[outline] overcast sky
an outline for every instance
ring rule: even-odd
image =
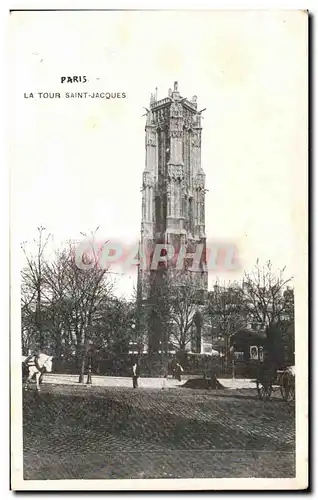
[[[286,265],[289,274],[296,274],[299,248],[299,223],[303,221],[304,201],[306,187],[307,111],[307,18],[303,12],[220,11],[180,12],[28,12],[12,14],[12,85],[14,101],[10,134],[12,185],[12,226],[21,241],[33,238],[40,223],[53,233],[56,241],[80,238],[80,232],[87,232],[99,225],[100,239],[118,238],[128,244],[138,241],[141,215],[141,182],[145,159],[143,106],[148,106],[151,92],[158,86],[158,98],[164,98],[174,81],[178,81],[181,95],[190,98],[197,94],[199,109],[206,108],[203,121],[202,166],[206,174],[206,232],[209,241],[227,242],[238,246],[242,269],[236,272],[219,274],[220,279],[237,279],[259,259],[263,261],[271,259],[276,268]],[[127,99],[24,99],[24,92],[126,92]],[[131,270],[118,283],[118,293],[129,295],[137,273]],[[62,75],[86,75],[88,84],[60,84]]]

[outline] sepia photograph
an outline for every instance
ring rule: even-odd
[[[144,490],[305,489],[308,485],[308,219],[308,13],[300,10],[123,10],[15,11],[10,12],[10,117],[9,132],[10,202],[11,489],[16,490]]]

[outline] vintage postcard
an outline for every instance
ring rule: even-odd
[[[308,171],[308,17],[307,11],[161,10],[35,11],[10,12],[10,185],[11,215],[11,469],[13,490],[178,490],[303,489],[308,485],[307,177]]]

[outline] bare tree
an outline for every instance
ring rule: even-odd
[[[98,342],[103,339],[109,351],[117,354],[122,353],[127,353],[130,348],[130,342],[136,342],[135,331],[135,304],[122,298],[112,297],[103,304],[99,311],[99,316],[95,319],[97,320],[96,324],[97,330],[95,331],[97,343]],[[98,332],[102,332],[102,336],[98,337]]]
[[[74,308],[73,294],[70,287],[71,279],[71,274],[70,267],[73,263],[73,246],[70,242],[67,248],[63,248],[55,253],[55,259],[47,263],[44,270],[44,278],[47,286],[50,303],[47,314],[49,319],[51,336],[55,346],[55,354],[58,359],[62,353],[62,344],[72,344],[72,333],[74,330],[73,314]]]
[[[237,282],[233,283],[224,283],[222,284],[217,280],[212,290],[208,295],[208,299],[205,311],[213,326],[224,339],[225,347],[225,360],[227,363],[231,337],[241,329],[246,327],[250,318],[249,317],[249,312],[246,307],[243,288]]]
[[[166,279],[164,292],[165,296],[165,303],[166,325],[169,330],[167,333],[170,338],[172,343],[179,351],[184,352],[187,345],[193,342],[193,329],[198,321],[197,315],[201,304],[200,297],[200,291],[197,286],[195,273],[187,272],[177,272],[172,277],[171,273]]]
[[[274,323],[279,323],[286,313],[287,309],[290,305],[289,297],[284,292],[288,284],[292,281],[292,277],[288,278],[284,277],[285,267],[274,274],[271,261],[266,262],[264,266],[261,267],[258,260],[253,270],[249,273],[245,273],[243,286],[245,301],[250,313],[254,320],[268,327]]]
[[[161,269],[153,272],[150,287],[150,292],[147,300],[141,301],[136,290],[136,329],[140,339],[144,338],[148,332],[149,336],[149,352],[168,352],[169,342],[179,351],[184,352],[189,344],[196,340],[196,344],[198,344],[196,337],[201,333],[203,319],[200,310],[203,304],[202,291],[198,287],[198,280],[195,272],[176,271],[172,272],[172,269]]]
[[[287,352],[287,358],[290,363],[294,365],[295,359],[294,360],[295,350],[295,335],[294,312],[294,289],[288,286],[287,287],[284,292],[285,304],[285,309],[280,321],[280,326],[282,333]]]
[[[44,340],[44,327],[47,334],[48,340],[59,357],[62,350],[62,344],[68,340],[71,345],[76,338],[76,358],[79,371],[79,381],[83,383],[86,358],[95,319],[101,307],[111,295],[113,284],[108,274],[108,269],[99,266],[101,249],[96,251],[94,241],[96,231],[90,235],[92,240],[88,240],[86,257],[90,259],[90,265],[86,266],[78,265],[76,254],[77,248],[74,243],[69,242],[68,247],[56,252],[54,260],[44,260],[44,252],[50,236],[44,237],[44,228],[39,228],[39,238],[35,241],[36,245],[35,254],[30,253],[27,249],[26,243],[22,245],[26,260],[26,266],[22,272],[22,309],[23,331],[22,338],[24,345],[24,350],[31,342],[30,336],[35,330],[36,336],[34,343],[38,349],[43,348]]]
[[[42,315],[43,303],[46,299],[45,294],[45,280],[43,275],[43,271],[46,263],[44,253],[51,235],[47,233],[45,228],[41,226],[38,229],[38,238],[33,240],[36,250],[35,254],[30,251],[27,242],[22,243],[21,246],[25,258],[26,264],[21,273],[21,277],[22,283],[21,288],[22,310],[24,319],[34,316],[35,333],[37,338],[36,341],[40,349],[44,347],[45,337],[43,330],[43,320]],[[25,327],[25,323],[21,325]],[[30,327],[28,333],[30,335]]]
[[[91,235],[90,244],[91,250],[88,256],[90,265],[86,268],[81,268],[77,265],[75,256],[76,248],[71,246],[66,276],[67,283],[66,287],[68,295],[71,299],[72,309],[72,323],[74,328],[77,341],[77,359],[79,361],[79,382],[83,384],[84,378],[85,366],[94,319],[103,301],[110,297],[113,287],[113,283],[108,275],[108,268],[100,268],[100,254],[95,247],[95,239],[96,230]]]

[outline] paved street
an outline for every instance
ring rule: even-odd
[[[118,478],[255,477],[293,477],[295,472],[294,455],[295,424],[293,404],[284,402],[278,397],[268,402],[258,401],[255,389],[196,391],[179,387],[175,388],[160,389],[82,386],[45,384],[40,395],[32,389],[24,394],[24,469],[25,479],[101,479]]]

